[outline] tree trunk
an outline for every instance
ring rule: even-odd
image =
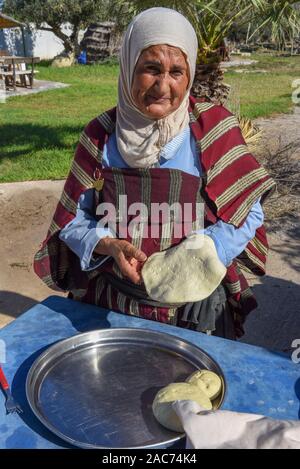
[[[192,94],[197,98],[202,98],[204,97],[209,99],[215,104],[224,104],[227,100],[230,90],[230,86],[223,82],[224,77],[224,73],[221,69],[219,60],[218,62],[207,64],[197,64],[194,82],[192,88]]]
[[[218,48],[205,52],[205,50],[199,49],[198,54],[198,59],[194,81],[192,88],[192,94],[197,98],[207,98],[215,104],[219,104],[223,105],[227,101],[230,90],[230,86],[224,83],[224,73],[221,67],[221,61],[224,60],[230,59],[229,54],[229,50],[224,39],[220,43]]]
[[[77,50],[79,50],[78,36],[79,34],[79,26],[75,31],[75,25],[73,32],[71,36],[66,35],[57,25],[53,25],[49,24],[50,28],[40,26],[38,29],[52,32],[52,33],[60,39],[63,43],[64,48],[66,53],[68,54],[77,53]]]
[[[70,37],[70,40],[72,44],[72,52],[74,52],[75,56],[78,56],[80,52],[79,39],[80,28],[80,24],[78,24],[73,26],[73,31]]]

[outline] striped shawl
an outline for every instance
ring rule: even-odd
[[[252,206],[259,197],[263,202],[268,193],[274,188],[274,183],[265,170],[248,151],[236,118],[225,108],[203,100],[196,100],[190,97],[190,126],[199,151],[204,183],[202,196],[206,203],[206,223],[214,223],[219,219],[238,228],[243,224]],[[114,108],[97,117],[89,123],[82,133],[69,174],[46,237],[34,258],[34,271],[51,289],[58,290],[82,292],[87,291],[89,283],[95,276],[95,272],[83,272],[80,267],[79,259],[59,238],[59,231],[75,217],[79,197],[86,190],[93,186],[95,168],[101,169],[101,164],[104,145],[115,127],[116,109]],[[234,317],[237,335],[241,336],[243,332],[242,325],[247,314],[258,305],[241,271],[243,269],[259,275],[264,275],[268,245],[264,226],[257,230],[254,238],[250,241],[245,250],[228,268],[224,283],[227,291],[229,304]]]

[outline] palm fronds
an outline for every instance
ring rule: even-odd
[[[263,133],[263,131],[258,128],[259,127],[255,125],[253,121],[247,118],[242,117],[238,117],[240,127],[244,138],[247,144],[247,145],[251,146],[251,150],[255,152],[255,148],[259,145]]]
[[[249,38],[250,39],[263,30],[269,29],[273,42],[277,44],[279,49],[285,48],[287,42],[292,40],[300,34],[300,12],[299,8],[300,2],[293,0],[275,0],[271,1],[267,1],[265,5],[261,10],[260,22]]]

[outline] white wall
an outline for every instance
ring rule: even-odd
[[[51,32],[40,30],[36,30],[31,24],[31,32],[25,31],[25,39],[27,55],[31,56],[31,55],[39,57],[42,59],[52,59],[64,50],[62,41]],[[20,28],[12,28],[8,29],[4,29],[0,30],[0,48],[8,51],[10,55],[23,55],[23,45],[21,32]],[[65,24],[62,31],[68,35],[71,35],[72,31],[71,25]],[[79,40],[81,40],[85,31],[81,31]]]

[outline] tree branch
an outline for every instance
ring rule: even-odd
[[[40,26],[37,26],[37,29],[45,31],[53,32],[53,29],[51,28],[44,27]]]

